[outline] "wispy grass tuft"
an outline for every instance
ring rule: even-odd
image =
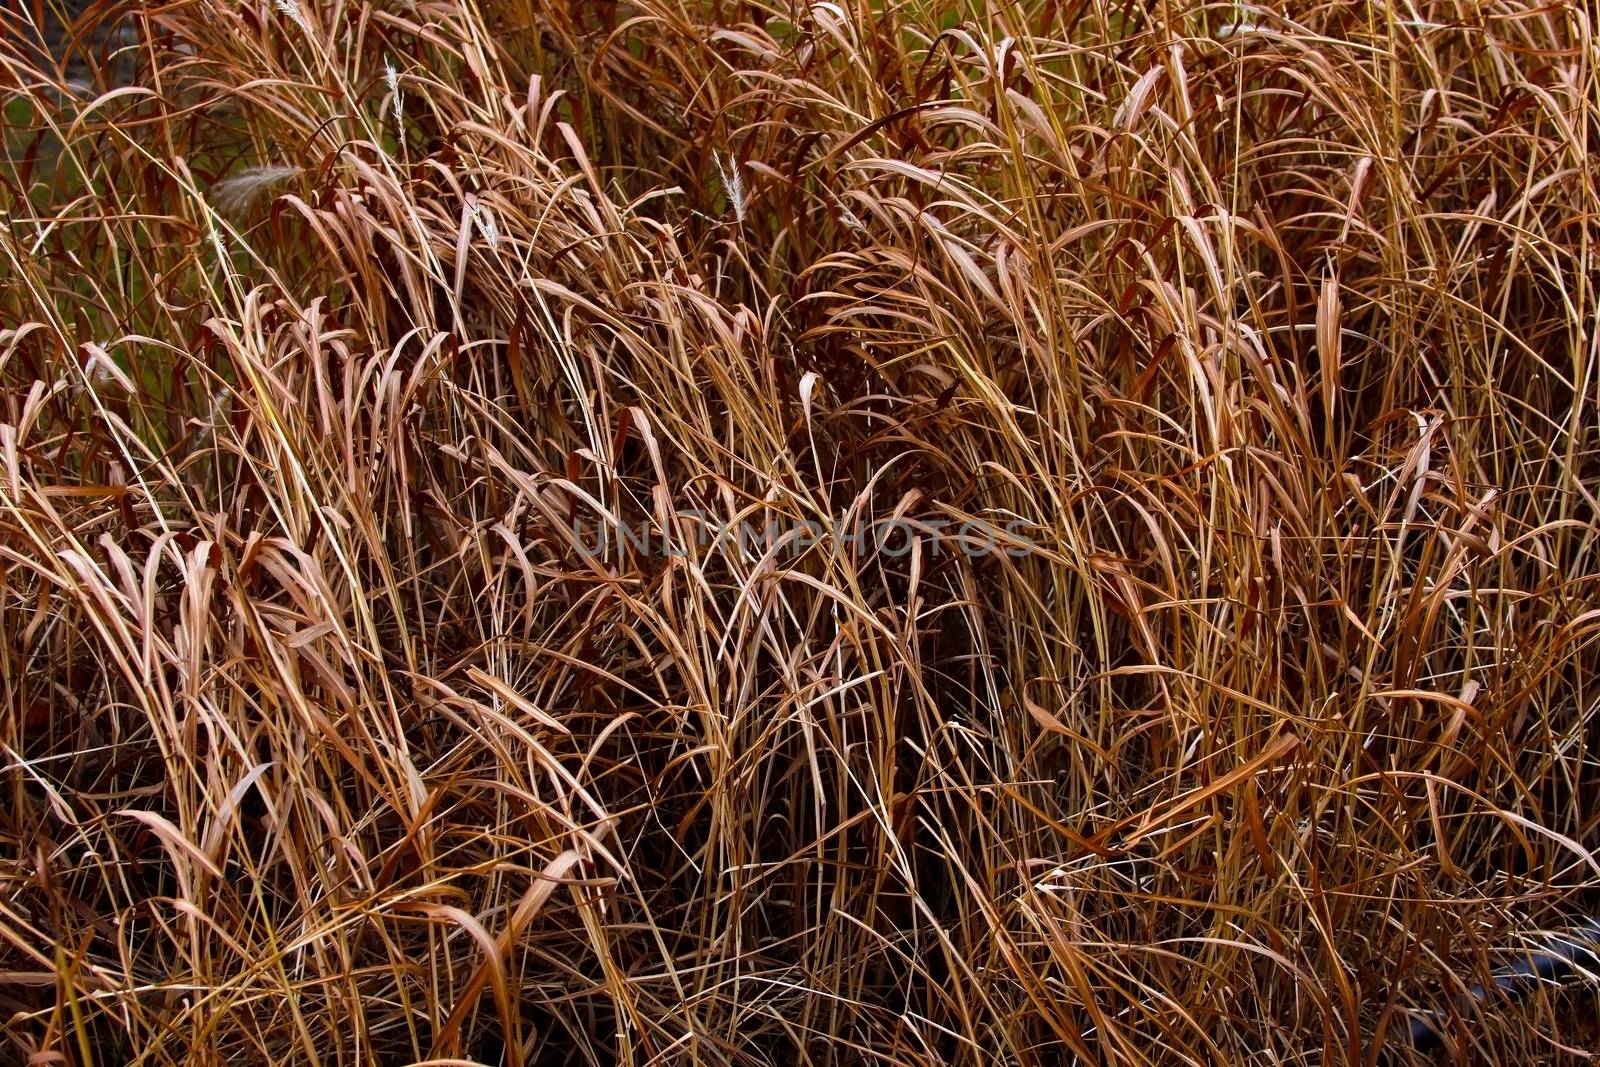
[[[293,166],[265,165],[249,168],[218,182],[210,188],[211,202],[226,215],[239,216],[255,206],[276,187],[301,173],[301,168]]]

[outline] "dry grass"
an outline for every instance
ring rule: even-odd
[[[1594,986],[1456,1012],[1450,1003],[1539,931],[1569,927],[1600,906],[1600,692],[1600,457],[1600,59],[1591,4],[1454,0],[963,4],[197,0],[91,6],[68,37],[87,82],[26,42],[43,8],[13,2],[0,54],[6,125],[0,200],[0,1011],[6,1062],[80,1065],[1376,1063],[1421,1009],[1445,1007],[1457,1062],[1579,1062],[1594,1040]],[[966,556],[927,534],[905,555],[851,540],[858,521],[896,517],[1009,525],[1036,548]],[[816,545],[702,544],[700,529],[819,523]],[[573,531],[647,524],[685,548],[674,556],[616,537],[597,558]]]

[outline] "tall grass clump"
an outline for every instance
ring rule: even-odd
[[[1600,54],[1592,4],[1501,0],[770,3],[765,0],[102,0],[14,2],[0,52],[0,1059],[35,1065],[1169,1064],[1422,1062],[1409,1028],[1433,1018],[1447,1063],[1580,1063],[1600,1047],[1592,982],[1470,998],[1529,947],[1600,912],[1600,293]]]

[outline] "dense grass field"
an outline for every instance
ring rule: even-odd
[[[100,0],[79,12],[8,0],[0,63],[0,1062],[36,1065],[716,1065],[1589,1063],[1600,994],[1586,979],[1473,999],[1467,991],[1600,909],[1600,53],[1593,5],[1579,2],[1055,0],[778,3],[773,0]],[[1429,1018],[1440,1049],[1413,1049],[1411,1028]]]

